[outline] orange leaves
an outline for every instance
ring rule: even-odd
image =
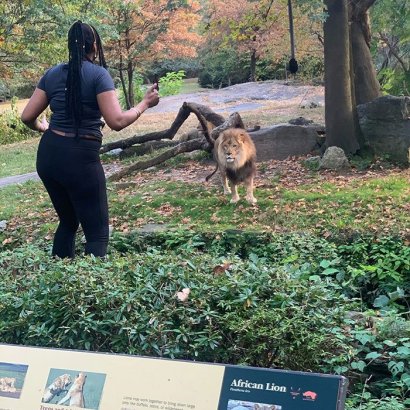
[[[186,6],[182,7],[169,8],[167,0],[145,0],[143,6],[141,1],[134,1],[125,7],[119,7],[115,2],[109,5],[110,11],[111,25],[115,28],[118,38],[107,42],[107,49],[110,54],[110,59],[115,60],[121,57],[122,61],[126,60],[135,64],[137,58],[139,63],[137,65],[167,58],[190,57],[196,56],[196,47],[201,41],[201,37],[196,33],[200,18],[198,11],[200,6],[197,1],[189,0]]]
[[[169,204],[170,203],[166,203],[162,205],[156,211],[156,213],[166,217],[168,217],[172,216],[176,213],[178,213],[182,211],[183,210],[179,207],[175,207]]]

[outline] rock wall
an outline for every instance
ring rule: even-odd
[[[272,159],[281,160],[285,159],[290,156],[296,156],[305,155],[319,150],[323,139],[319,135],[318,127],[312,124],[312,126],[305,126],[286,124],[280,124],[249,133],[256,146],[257,156],[257,161],[267,161]]]
[[[365,138],[366,142],[376,155],[385,156],[387,155],[389,160],[408,166],[410,161],[410,97],[397,97],[388,95],[380,97],[368,103],[357,106],[360,126]]]

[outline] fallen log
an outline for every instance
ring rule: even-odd
[[[112,174],[108,179],[110,181],[117,181],[123,177],[128,175],[135,171],[140,170],[146,169],[160,164],[173,157],[181,153],[190,152],[201,149],[202,150],[211,150],[212,148],[206,139],[202,138],[180,143],[180,144],[166,151],[154,158],[147,160],[139,161],[129,166],[123,168],[119,171]]]
[[[177,115],[177,116],[169,129],[136,136],[106,144],[101,147],[100,153],[105,153],[115,149],[125,149],[136,144],[144,143],[150,141],[165,139],[172,139],[176,134],[179,129],[192,112],[196,115],[200,122],[206,137],[209,129],[216,127],[224,123],[225,119],[220,115],[216,113],[206,106],[200,104],[184,102]]]

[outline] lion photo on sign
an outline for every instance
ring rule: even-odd
[[[235,203],[239,201],[238,186],[241,182],[245,185],[246,191],[246,200],[252,204],[256,204],[257,201],[253,194],[254,188],[254,178],[256,174],[256,148],[249,134],[243,128],[229,128],[220,134],[216,140],[214,146],[214,157],[217,163],[217,166],[214,172],[206,177],[207,182],[218,169],[221,176],[224,194],[232,194],[231,203]]]

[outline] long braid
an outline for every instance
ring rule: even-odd
[[[81,88],[81,71],[82,63],[85,57],[85,47],[81,21],[77,21],[71,28],[68,34],[68,46],[69,52],[68,73],[66,85],[66,112],[69,117],[73,119],[76,137],[77,138],[82,115]]]
[[[68,73],[66,85],[66,112],[68,117],[73,119],[76,138],[78,137],[78,133],[81,123],[82,114],[81,87],[81,70],[83,61],[87,59],[87,55],[93,50],[93,45],[95,42],[98,53],[99,66],[107,67],[104,55],[102,43],[99,34],[93,26],[83,23],[80,20],[73,24],[68,33],[68,48],[69,52]]]
[[[105,58],[102,44],[101,39],[98,33],[94,27],[92,26],[91,26],[94,31],[95,37],[96,37],[96,41],[98,52],[98,57],[99,65],[105,68],[107,68],[107,66]]]

